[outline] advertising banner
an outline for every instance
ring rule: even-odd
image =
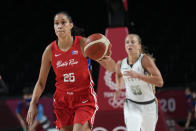
[[[100,67],[97,92],[98,95],[99,111],[114,110],[122,110],[124,100],[125,92],[123,91],[120,98],[116,101],[113,100],[113,92],[114,92],[116,87],[115,82],[115,74],[107,71],[102,67]],[[105,35],[110,41],[112,45],[112,57],[117,63],[117,61],[123,59],[125,56],[126,58],[125,45],[125,38],[128,33],[128,29],[126,27],[122,27],[120,28],[107,28],[106,31]]]

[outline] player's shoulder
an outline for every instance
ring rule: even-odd
[[[50,44],[46,46],[45,50],[51,50],[51,46],[53,45]]]
[[[50,61],[51,61],[52,55],[52,44],[50,44],[46,46],[44,51],[42,55],[43,59],[47,60],[45,59],[48,59]]]
[[[144,68],[154,65],[155,64],[154,60],[155,61],[153,57],[146,54],[144,54],[144,56],[142,58],[141,63],[143,67]]]
[[[142,61],[144,63],[153,62],[155,60],[152,58],[153,57],[146,54],[143,54]]]
[[[85,38],[85,37],[78,35],[74,36],[73,35],[73,39],[77,39],[81,40]]]
[[[52,54],[52,50],[51,45],[52,44],[47,45],[44,51],[45,54],[48,55]]]
[[[127,61],[127,57],[125,57],[122,59],[117,61],[117,65],[121,65]]]
[[[45,47],[45,52],[51,53],[52,47],[54,47],[56,43],[56,40],[55,40],[51,42]]]
[[[84,44],[86,40],[86,38],[82,36],[76,36],[77,40],[78,38],[80,42],[80,47],[81,47],[83,51],[84,48]]]
[[[75,38],[79,39],[81,44],[85,42],[86,38],[82,36],[75,36]]]
[[[51,47],[56,45],[57,41],[58,40],[53,40],[53,41],[49,43],[46,47],[47,48],[51,48]]]
[[[117,63],[121,64],[126,62],[127,61],[127,57],[126,57],[122,59],[117,62]]]

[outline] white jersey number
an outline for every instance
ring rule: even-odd
[[[66,73],[68,74],[63,74],[64,78],[64,82],[75,82],[75,78],[74,73]]]
[[[142,92],[139,86],[132,86],[131,89],[133,94],[136,95],[142,95]]]

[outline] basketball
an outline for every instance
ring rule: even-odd
[[[94,60],[100,60],[106,55],[111,55],[111,49],[112,45],[111,45],[109,40],[103,35],[99,33],[94,33],[96,34],[93,34],[87,37],[87,38],[84,44],[84,52],[85,56],[86,56]]]

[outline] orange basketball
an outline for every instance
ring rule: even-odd
[[[88,57],[94,60],[100,60],[106,55],[111,55],[111,49],[112,45],[111,45],[109,40],[103,35],[99,33],[94,33],[96,34],[93,34],[88,37],[87,38],[84,45],[85,45],[84,48],[84,54]]]

